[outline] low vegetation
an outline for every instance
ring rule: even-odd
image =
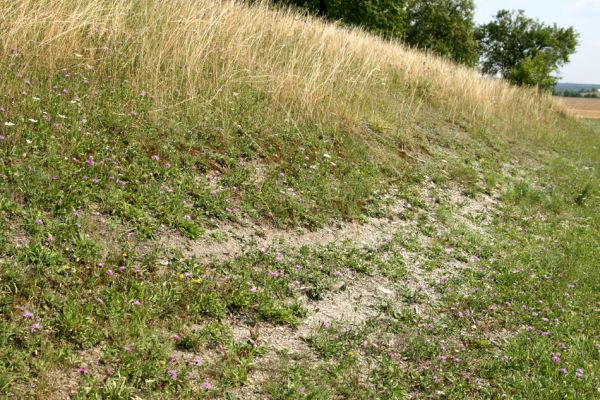
[[[579,124],[550,96],[479,76],[476,72],[375,37],[262,4],[184,0],[54,1],[21,0],[2,4],[0,18],[0,391],[6,398],[405,398],[593,398],[599,395],[599,323],[595,315],[599,302],[599,160],[597,124]]]

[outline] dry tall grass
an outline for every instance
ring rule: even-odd
[[[413,118],[423,101],[445,111],[449,117],[510,127],[552,123],[562,108],[550,98],[529,90],[515,88],[499,80],[482,77],[475,71],[370,35],[357,29],[350,30],[287,10],[275,10],[263,3],[250,7],[235,1],[193,0],[0,0],[0,51],[3,60],[9,59],[14,48],[24,55],[26,67],[44,68],[51,71],[73,63],[86,62],[106,80],[116,84],[126,78],[136,87],[153,94],[163,108],[176,107],[169,95],[176,89],[185,90],[188,100],[186,107],[232,96],[241,87],[250,86],[270,95],[274,109],[316,121],[344,121],[362,119],[384,105],[399,120]]]

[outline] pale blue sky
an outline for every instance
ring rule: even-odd
[[[576,54],[572,56],[570,64],[564,67],[560,73],[562,82],[585,83],[600,83],[600,0],[475,0],[477,8],[476,13],[476,23],[484,23],[490,21],[499,9],[524,9],[527,16],[536,18],[548,24],[556,23],[560,26],[573,26],[580,35],[580,44]]]

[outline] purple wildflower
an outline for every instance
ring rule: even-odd
[[[132,305],[136,306],[140,306],[141,304],[141,302],[137,299],[135,299],[132,303]]]
[[[157,155],[152,155],[151,158],[151,160],[155,161],[159,161],[160,159],[161,158]]]
[[[196,366],[198,366],[202,364],[202,360],[199,358],[195,358],[191,363]]]
[[[39,330],[42,329],[42,325],[39,323],[36,323],[32,324],[30,329],[31,331],[31,333],[35,333]]]
[[[77,369],[77,372],[82,375],[86,375],[88,373],[88,369],[84,367],[82,367]]]
[[[181,339],[181,338],[178,334],[174,333],[175,334],[172,334],[170,338],[174,341],[180,341]]]
[[[35,224],[38,225],[43,225],[44,223],[42,219],[36,219]]]
[[[576,372],[575,374],[576,378],[581,380],[582,378],[583,380],[584,373],[583,369],[579,368],[575,370],[577,371]]]
[[[560,368],[559,371],[561,374],[566,375],[568,372],[566,368]]]
[[[112,277],[114,275],[114,271],[111,269],[107,270],[106,273],[107,275]]]
[[[147,94],[146,91],[142,90],[139,94],[140,97],[146,97]]]
[[[207,390],[211,390],[212,388],[212,384],[206,379],[201,386],[203,389]]]
[[[33,318],[33,313],[32,313],[29,311],[25,311],[22,313],[22,317],[26,319],[30,319]]]
[[[557,354],[553,354],[551,357],[551,361],[555,363],[560,363],[561,361],[561,359],[559,355]]]
[[[88,165],[93,166],[95,164],[94,157],[91,155],[87,158],[86,162]]]
[[[175,370],[169,370],[168,369],[167,374],[171,379],[176,380],[178,379],[178,372]]]

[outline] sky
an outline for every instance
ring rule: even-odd
[[[547,24],[555,23],[562,27],[573,26],[580,35],[579,39],[580,43],[577,49],[577,53],[572,56],[569,64],[562,68],[559,73],[562,82],[600,84],[600,0],[475,0],[477,9],[475,19],[478,24],[489,22],[499,9],[524,10],[528,17],[536,18]]]

